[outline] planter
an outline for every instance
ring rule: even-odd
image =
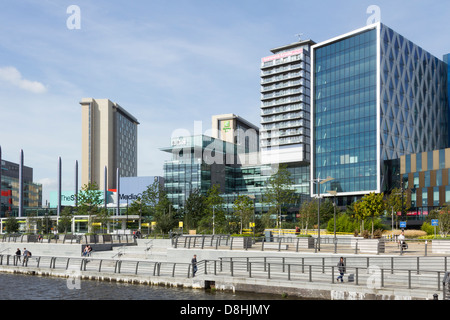
[[[314,238],[310,237],[299,237],[298,239],[297,237],[298,244],[298,248],[308,249],[312,249],[314,248],[314,244],[315,242]]]
[[[241,248],[245,249],[253,247],[252,246],[252,238],[250,237],[232,237],[232,244],[231,244],[233,248]]]
[[[362,253],[373,253],[377,254],[381,253],[385,253],[385,243],[384,239],[367,239],[361,238],[357,237],[359,238],[353,238],[351,241],[351,245],[352,249],[356,249],[356,243],[358,246],[358,251]]]

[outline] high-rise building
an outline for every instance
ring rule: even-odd
[[[105,166],[107,169],[107,188],[112,189],[116,188],[117,167],[120,171],[120,177],[127,177],[137,176],[137,127],[139,123],[136,118],[116,103],[112,102],[107,99],[100,99],[84,98],[80,103],[82,107],[82,170],[81,181],[83,185],[94,182],[99,186],[100,190],[104,189],[105,176],[104,178]]]
[[[355,198],[371,192],[383,193],[384,180],[388,177],[384,162],[407,154],[424,152],[445,148],[448,142],[447,65],[442,61],[383,24],[376,23],[312,46],[312,104],[313,142],[311,165],[311,175],[314,179],[332,177],[332,182],[321,185],[321,194],[331,189],[338,192],[343,205],[351,203]],[[314,183],[311,187],[311,194],[318,193]]]
[[[247,153],[252,152],[259,152],[259,129],[258,127],[239,116],[234,114],[224,114],[222,115],[216,115],[212,116],[212,137],[218,139],[235,144],[243,149],[243,152]]]
[[[14,216],[18,215],[17,211],[19,206],[20,196],[20,165],[6,160],[1,160],[0,170],[2,170],[0,200],[0,217],[5,217],[7,212]],[[42,206],[42,185],[33,182],[33,168],[25,166],[23,166],[23,207],[25,210],[29,208],[37,208]]]
[[[310,74],[311,70],[310,49],[315,42],[307,40],[276,48],[271,50],[272,55],[262,58],[261,63],[261,125],[260,136],[261,158],[264,163],[285,163],[310,162]]]

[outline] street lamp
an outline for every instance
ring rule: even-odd
[[[336,237],[336,201],[337,191],[331,190],[327,192],[332,195],[333,195],[334,199],[334,242],[335,244],[337,240]]]
[[[320,185],[330,181],[335,179],[331,177],[327,177],[326,179],[317,178],[312,180],[313,183],[318,184],[318,226],[317,224],[318,230],[318,247],[317,247],[319,252],[320,250]]]

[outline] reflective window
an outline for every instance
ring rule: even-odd
[[[314,130],[315,137],[314,142],[315,153],[314,166],[314,178],[319,178],[333,177],[333,188],[341,192],[369,191],[377,189],[376,121],[376,30],[370,30],[319,48],[315,49],[314,114],[315,123]],[[329,185],[322,185],[321,193],[325,191]]]

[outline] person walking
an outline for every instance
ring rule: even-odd
[[[18,247],[17,250],[15,254],[16,254],[16,263],[19,263],[21,260],[21,254],[22,254],[20,249]]]
[[[23,258],[22,265],[26,265],[28,260],[29,254],[28,250],[25,247],[23,253]]]
[[[338,283],[340,279],[341,282],[343,282],[343,277],[345,273],[345,265],[343,257],[340,257],[340,259],[337,265],[338,266],[338,270],[340,274],[337,278]]]
[[[192,266],[193,270],[193,277],[194,277],[197,271],[197,257],[198,256],[194,255],[191,261]]]

